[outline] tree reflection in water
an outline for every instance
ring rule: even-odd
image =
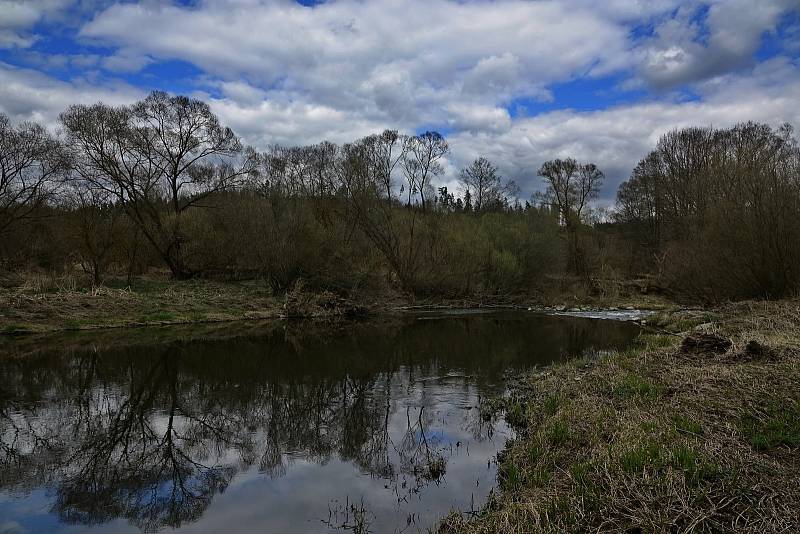
[[[595,348],[619,346],[636,333],[630,325],[519,314],[491,314],[457,317],[410,318],[352,324],[337,328],[306,324],[275,324],[260,336],[139,346],[113,350],[60,352],[0,360],[0,491],[19,497],[45,487],[52,493],[51,510],[65,524],[96,525],[122,518],[146,532],[193,523],[206,511],[215,495],[225,491],[237,473],[254,467],[270,478],[284,477],[295,459],[324,466],[333,459],[351,463],[367,476],[380,479],[401,506],[425,487],[443,481],[451,455],[470,445],[450,438],[453,421],[477,443],[492,436],[495,421],[485,421],[472,406],[449,406],[459,416],[454,418],[436,411],[446,390],[470,392],[469,398],[501,392],[503,373]],[[346,505],[358,498],[344,495]],[[320,503],[320,518],[328,503]]]

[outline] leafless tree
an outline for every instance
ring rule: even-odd
[[[356,143],[343,145],[338,171],[347,198],[348,214],[373,244],[384,256],[404,287],[409,290],[413,285],[413,275],[417,252],[414,236],[417,215],[415,210],[408,210],[404,213],[398,212],[400,190],[394,182],[394,170],[403,162],[408,146],[404,138],[395,131],[388,130],[380,134],[366,137]]]
[[[123,214],[119,207],[114,204],[115,198],[106,191],[82,180],[72,180],[66,195],[70,210],[74,235],[74,247],[81,265],[85,272],[91,275],[93,283],[97,285],[102,283],[104,274],[112,260],[114,248],[120,244],[120,220]]]
[[[765,124],[743,123],[728,129],[690,128],[669,132],[660,139],[655,150],[639,163],[628,181],[621,185],[618,193],[617,220],[625,224],[634,240],[650,243],[663,268],[666,284],[685,296],[714,300],[733,297],[778,296],[792,294],[800,283],[800,249],[794,244],[800,241],[800,179],[797,171],[800,164],[800,153],[791,127],[785,126],[775,130]]]
[[[539,195],[539,200],[546,204],[553,206],[558,213],[561,222],[566,229],[570,245],[569,249],[570,253],[569,263],[574,273],[580,273],[585,270],[582,251],[578,239],[578,230],[582,223],[589,201],[597,197],[604,175],[593,163],[582,164],[571,158],[547,161],[543,164],[537,174],[543,178],[547,185],[545,192]]]
[[[426,190],[430,187],[430,183],[433,178],[443,173],[443,168],[440,162],[449,152],[449,147],[446,139],[437,132],[428,131],[418,136],[414,136],[407,139],[407,152],[403,162],[403,167],[407,185],[408,205],[413,195],[419,194],[423,212],[426,208]]]
[[[144,100],[129,107],[111,107],[103,104],[72,106],[60,117],[76,156],[76,170],[85,179],[115,196],[177,278],[185,278],[194,274],[185,257],[184,248],[187,237],[182,226],[183,215],[191,208],[200,206],[203,200],[215,193],[235,186],[247,175],[254,172],[257,158],[251,149],[243,149],[241,142],[230,129],[222,126],[207,104],[182,96],[171,96],[162,92],[154,92]]]
[[[502,178],[498,172],[497,167],[484,157],[480,157],[460,171],[459,179],[465,191],[465,197],[469,198],[475,212],[479,212],[496,207],[503,207],[508,197],[517,194],[518,188],[513,181],[503,182]]]
[[[0,113],[0,235],[8,231],[14,223],[31,215],[49,199],[55,187],[66,174],[69,164],[62,144],[40,125],[33,123],[22,123],[15,126],[5,114]]]
[[[546,181],[547,189],[540,198],[558,210],[562,223],[568,227],[580,224],[589,201],[597,197],[604,175],[593,163],[581,164],[571,158],[547,161],[543,164],[538,173]]]

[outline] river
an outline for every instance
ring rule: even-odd
[[[420,313],[334,324],[278,321],[256,326],[221,325],[200,334],[190,328],[67,334],[56,339],[4,339],[0,366],[0,532],[156,532],[177,529],[183,532],[424,532],[449,512],[467,513],[479,509],[496,486],[496,456],[513,433],[500,415],[481,410],[481,400],[504,394],[508,379],[534,367],[625,346],[640,332],[636,323],[517,311]]]

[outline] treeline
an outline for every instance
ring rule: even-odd
[[[391,289],[422,297],[475,297],[544,296],[617,293],[627,279],[647,279],[646,285],[687,298],[781,297],[797,291],[800,277],[798,148],[790,130],[745,123],[730,130],[692,129],[668,133],[621,187],[612,217],[592,208],[604,175],[595,165],[568,158],[548,161],[538,171],[546,190],[521,203],[517,185],[501,177],[495,165],[482,156],[459,172],[459,192],[437,187],[449,150],[446,139],[434,131],[409,137],[390,130],[339,146],[328,142],[302,147],[273,146],[261,153],[247,146],[199,100],[157,92],[131,106],[75,105],[61,115],[58,136],[30,122],[16,125],[0,114],[0,270],[7,273],[84,271],[95,285],[112,276],[133,279],[152,270],[165,269],[175,278],[264,279],[277,293],[289,290],[301,279],[306,286],[346,294]]]
[[[636,268],[653,271],[672,292],[682,297],[713,301],[756,297],[777,298],[795,295],[800,287],[800,152],[791,127],[787,124],[776,130],[762,124],[744,123],[728,129],[691,128],[670,132],[661,138],[656,148],[636,166],[630,179],[621,185],[618,192],[616,220],[625,228],[633,246],[639,247],[647,261]]]

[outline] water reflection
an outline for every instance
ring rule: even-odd
[[[519,313],[456,315],[425,315],[328,327],[303,323],[274,323],[254,335],[206,340],[172,340],[108,350],[50,350],[26,357],[0,359],[0,530],[21,531],[63,530],[158,531],[167,527],[209,532],[234,527],[236,531],[310,532],[341,528],[378,532],[424,529],[452,509],[467,510],[483,503],[495,480],[494,456],[510,433],[503,421],[483,419],[477,408],[480,397],[502,392],[503,375],[586,351],[624,345],[637,331],[630,324]],[[91,336],[76,345],[92,347]]]

